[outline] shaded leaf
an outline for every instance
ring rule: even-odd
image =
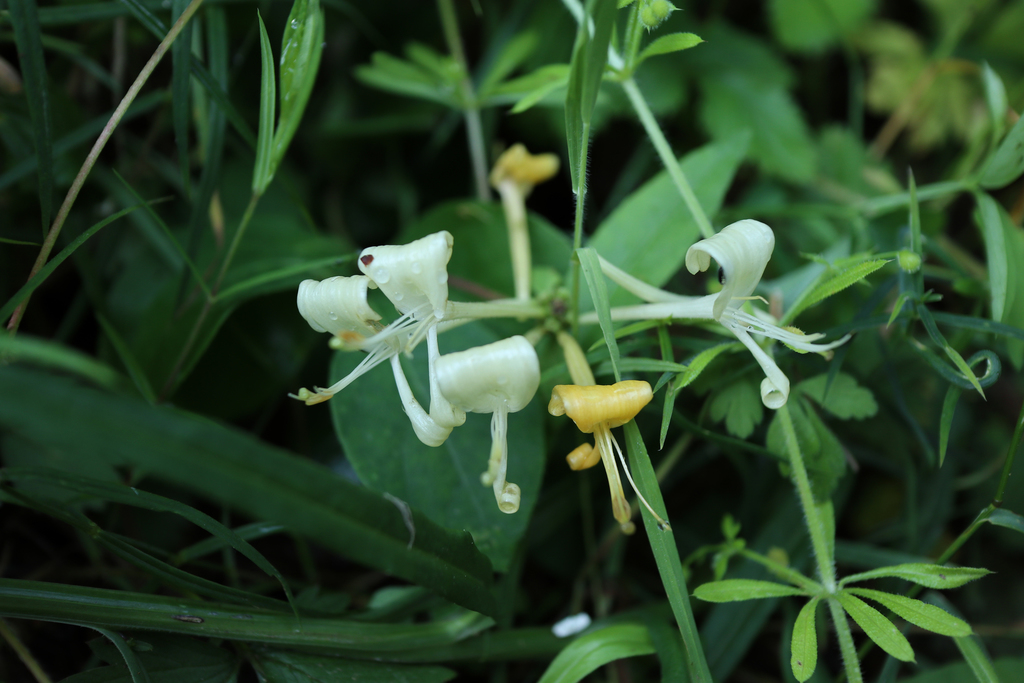
[[[694,592],[694,596],[702,600],[713,602],[727,602],[788,596],[807,595],[803,590],[787,585],[769,581],[746,579],[728,579],[701,584]]]
[[[256,650],[255,656],[263,680],[267,683],[323,683],[327,681],[373,681],[377,683],[443,683],[454,678],[455,672],[446,668],[435,666],[420,666],[352,660],[335,657],[268,649]]]
[[[239,664],[238,657],[229,650],[193,638],[149,632],[139,632],[130,637],[129,642],[139,663],[144,667],[151,683],[228,683],[234,680]],[[91,670],[64,679],[63,683],[129,683],[132,678],[123,663],[119,664],[109,651],[110,647],[94,647],[104,660],[115,665]]]
[[[722,388],[715,390],[710,399],[709,411],[711,419],[717,421],[725,420],[727,432],[738,438],[744,439],[751,435],[763,418],[763,407],[759,391],[753,380],[748,378],[738,380]]]
[[[859,385],[853,377],[840,371],[829,385],[827,374],[822,374],[799,383],[793,393],[800,392],[812,399],[835,416],[844,419],[863,419],[877,414],[878,406],[871,391],[865,387]]]
[[[914,661],[914,652],[908,641],[892,623],[880,612],[844,590],[835,595],[843,608],[864,631],[866,635],[885,652],[902,661]]]
[[[577,638],[563,649],[547,668],[541,678],[539,683],[575,683],[605,664],[619,659],[650,654],[655,652],[647,627],[641,624],[625,623],[597,629]]]
[[[844,577],[839,584],[843,586],[876,578],[889,577],[901,578],[926,587],[936,589],[947,589],[956,588],[991,573],[988,569],[964,567],[945,567],[933,564],[915,563],[906,563],[877,569]]]
[[[982,187],[989,188],[998,188],[1006,185],[1024,173],[1024,123],[1019,119],[990,158],[981,173],[979,181]]]

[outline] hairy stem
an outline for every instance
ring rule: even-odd
[[[827,602],[835,625],[847,679],[851,683],[863,683],[858,654],[854,645],[851,631],[845,613],[837,599],[829,598]]]
[[[622,86],[625,91],[657,153],[697,224],[704,238],[709,238],[715,234],[714,230],[661,129],[656,122],[652,113],[634,79],[631,77],[622,82]]]

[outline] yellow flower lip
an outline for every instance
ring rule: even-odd
[[[653,395],[651,387],[646,381],[627,380],[611,385],[578,386],[574,385],[559,385],[554,387],[548,409],[549,414],[556,416],[568,415],[583,433],[593,433],[595,429],[603,425],[609,428],[618,427],[632,420],[652,399]]]
[[[533,155],[529,153],[524,145],[517,143],[504,152],[497,160],[489,178],[491,185],[496,188],[504,181],[510,180],[519,186],[524,195],[529,193],[532,187],[553,177],[558,172],[560,164],[558,157],[550,153]]]

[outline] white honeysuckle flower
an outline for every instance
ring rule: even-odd
[[[774,249],[775,239],[770,227],[756,220],[745,219],[725,227],[718,233],[691,246],[685,257],[686,267],[691,274],[707,270],[713,258],[720,266],[719,279],[723,286],[720,292],[701,297],[677,295],[656,288],[640,281],[601,258],[602,269],[607,277],[628,291],[651,303],[611,308],[612,320],[629,320],[667,318],[715,320],[728,329],[752,354],[766,375],[761,385],[761,398],[766,407],[778,409],[787,403],[790,387],[789,380],[772,358],[749,334],[753,333],[777,340],[800,351],[826,352],[846,342],[850,335],[828,344],[815,344],[824,334],[806,334],[777,326],[768,314],[753,315],[742,310],[744,302],[758,297],[752,296],[762,276]],[[581,322],[597,322],[596,313],[590,313],[580,317]]]
[[[377,336],[382,328],[377,322],[381,318],[367,303],[367,289],[374,286],[367,276],[336,276],[321,281],[307,280],[301,282],[296,300],[300,314],[316,332],[330,332],[344,347],[365,349],[369,353],[346,377],[328,388],[314,387],[313,391],[303,388],[291,396],[310,405],[325,401],[380,363],[396,356],[402,350],[396,339],[386,338],[372,344],[367,344],[367,339]]]
[[[446,231],[440,231],[404,245],[386,245],[367,248],[362,251],[358,260],[358,266],[361,272],[373,281],[402,314],[407,314],[419,320],[426,318],[429,311],[438,321],[445,316],[448,299],[448,280],[447,265],[452,253],[453,237]]]
[[[517,335],[497,342],[441,356],[435,364],[437,382],[441,392],[456,408],[469,412],[492,413],[491,427],[492,443],[487,470],[481,477],[482,484],[492,486],[499,509],[509,515],[519,509],[521,494],[519,486],[506,480],[508,450],[507,445],[507,414],[522,410],[530,401],[538,389],[540,378],[539,360],[533,346],[525,337]]]

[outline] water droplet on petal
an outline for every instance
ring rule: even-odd
[[[404,294],[400,292],[395,292],[393,296],[394,300],[396,302],[400,301],[404,299]]]
[[[328,315],[331,321],[335,321],[339,318],[338,317],[336,313],[332,311],[330,311]]]
[[[372,270],[372,278],[377,282],[382,284],[387,283],[390,279],[390,274],[387,268],[380,266]]]

